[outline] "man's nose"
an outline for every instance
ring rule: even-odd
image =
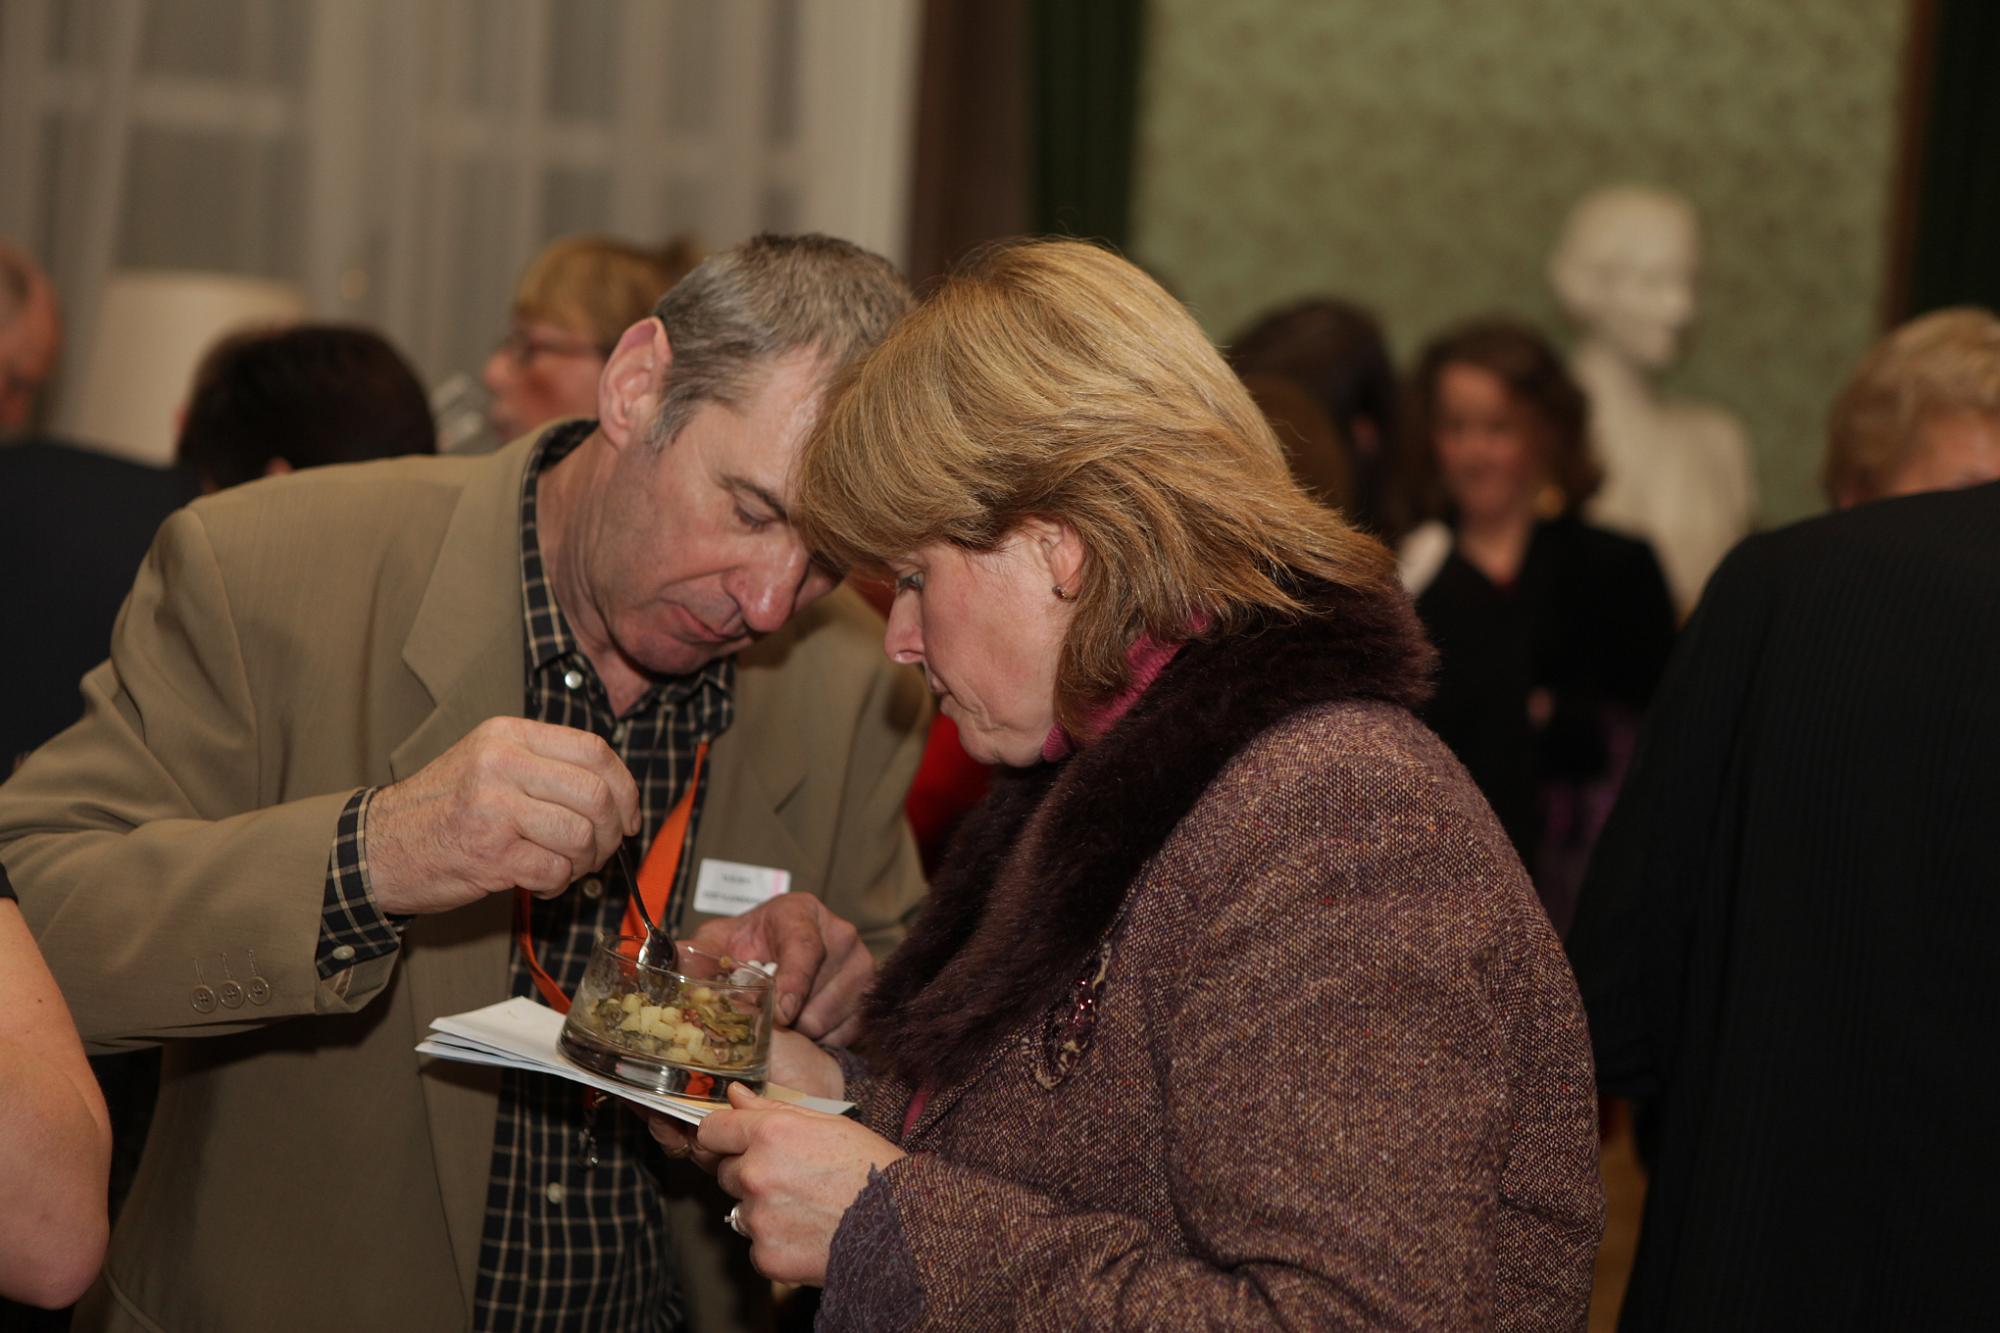
[[[801,543],[793,542],[782,556],[776,556],[747,570],[734,596],[745,623],[752,633],[767,634],[781,628],[800,605],[825,591],[832,581],[816,572]],[[827,585],[808,595],[808,581]]]

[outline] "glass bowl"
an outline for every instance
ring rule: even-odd
[[[677,941],[673,967],[638,962],[641,937],[601,936],[561,1032],[560,1046],[578,1065],[651,1092],[726,1103],[728,1085],[741,1082],[762,1093],[767,1076],[775,991],[773,974],[763,965],[740,963]]]

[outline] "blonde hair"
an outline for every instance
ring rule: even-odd
[[[1865,356],[1832,406],[1822,483],[1830,502],[1876,498],[1916,446],[1922,424],[1933,416],[1961,412],[2000,416],[2000,319],[1984,308],[1965,306],[1938,311],[1907,322],[1878,342]]]
[[[1126,685],[1128,649],[1141,635],[1184,639],[1195,625],[1225,633],[1272,614],[1295,617],[1313,610],[1308,580],[1385,591],[1395,584],[1389,552],[1301,491],[1265,416],[1185,309],[1136,266],[1104,250],[1075,241],[1016,242],[975,254],[838,383],[800,458],[797,523],[810,547],[835,565],[876,568],[936,541],[989,552],[1030,517],[1064,523],[1079,536],[1087,556],[1057,674],[1057,720],[1082,735],[1091,709]]]
[[[675,236],[659,247],[648,249],[605,236],[574,235],[557,238],[536,255],[518,280],[512,305],[515,318],[552,321],[575,331],[608,355],[626,329],[651,313],[657,300],[702,260],[700,245],[689,235]]]

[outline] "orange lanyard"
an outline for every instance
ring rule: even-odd
[[[692,775],[681,797],[668,814],[639,869],[636,892],[642,895],[648,914],[666,930],[671,930],[672,919],[668,914],[690,826],[708,745],[705,740],[697,747]],[[557,982],[542,968],[536,957],[531,925],[532,896],[525,889],[516,889],[517,942],[529,967],[535,985],[547,1003],[558,1012],[567,1013],[572,1002]],[[645,936],[646,928],[637,903],[628,899],[621,932],[628,935]]]

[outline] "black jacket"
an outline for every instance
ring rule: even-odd
[[[2000,485],[1877,503],[1745,541],[1715,574],[1654,702],[1647,733],[1587,880],[1569,948],[1589,1015],[1601,1088],[1647,1101],[1658,1137],[1640,1244],[1621,1327],[1630,1330],[1991,1328],[1993,1302],[1980,1278],[1993,1250],[1992,1193],[2000,1172],[1991,1072],[2000,1025],[2000,512]]]
[[[79,678],[107,656],[113,623],[157,529],[167,515],[199,493],[191,476],[41,439],[0,448],[0,623],[6,639],[0,672],[0,780],[4,780],[18,758],[82,717]]]

